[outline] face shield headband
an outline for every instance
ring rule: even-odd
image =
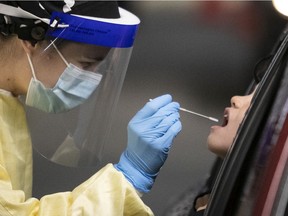
[[[50,28],[47,33],[47,36],[51,36],[54,38],[59,38],[71,41],[82,43],[115,48],[127,48],[132,46],[134,41],[138,26],[139,20],[129,16],[126,18],[130,20],[130,24],[124,24],[124,22],[117,23],[114,21],[119,19],[105,19],[86,17],[81,16],[73,15],[57,12],[53,12],[51,18]],[[127,16],[126,11],[120,8],[120,14]],[[57,28],[59,24],[62,28]],[[107,20],[110,22],[103,22]]]
[[[24,10],[20,7],[16,7],[0,3],[0,14],[3,14],[5,21],[8,26],[12,24],[10,17],[23,19],[21,23],[16,24],[10,27],[18,34],[18,37],[24,40],[30,40],[31,37],[37,41],[42,40],[47,36],[51,36],[58,38],[102,46],[113,47],[131,47],[134,41],[136,32],[140,21],[135,15],[119,7],[120,18],[99,18],[88,16],[76,15],[59,12],[52,12],[50,18],[45,17],[41,17]],[[48,32],[46,31],[47,27],[44,25],[48,26]]]

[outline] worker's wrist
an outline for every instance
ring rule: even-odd
[[[150,176],[143,173],[133,166],[133,165],[122,153],[119,163],[114,165],[114,166],[118,171],[122,172],[125,177],[134,187],[139,193],[146,193],[150,191],[154,183],[155,176]]]

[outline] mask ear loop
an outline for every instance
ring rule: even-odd
[[[34,67],[30,56],[27,52],[26,54],[28,58],[28,61],[30,66],[33,78],[37,81],[39,80],[36,78]]]
[[[53,46],[63,61],[66,65],[68,68],[69,64],[62,54],[58,49],[54,43],[55,42],[51,41],[52,46]]]

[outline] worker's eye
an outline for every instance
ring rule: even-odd
[[[92,70],[96,68],[102,61],[103,63],[104,57],[98,57],[96,58],[84,58],[81,60],[79,62],[81,66],[81,68],[83,68],[85,70]]]
[[[101,62],[96,61],[90,62],[91,61],[87,62],[80,62],[81,68],[85,70],[92,70],[96,68],[94,67],[98,67],[96,66]]]

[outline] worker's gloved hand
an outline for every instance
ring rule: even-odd
[[[147,192],[151,189],[155,179],[160,169],[166,160],[174,138],[180,131],[182,126],[181,125],[179,111],[180,105],[176,102],[172,102],[172,97],[169,95],[163,95],[147,103],[131,120],[128,125],[128,144],[126,149],[122,154],[119,163],[115,165],[115,168],[123,173],[127,179],[131,182],[138,191],[143,192]]]

